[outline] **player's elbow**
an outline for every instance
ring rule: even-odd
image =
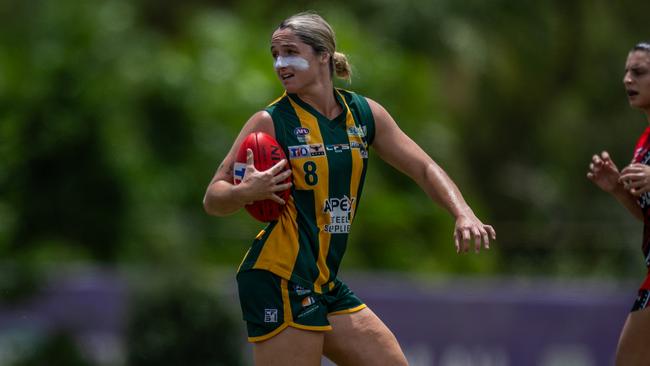
[[[420,164],[416,166],[411,174],[412,179],[416,181],[419,185],[426,185],[434,183],[439,179],[439,172],[440,168],[432,161],[425,161]]]
[[[207,193],[204,197],[202,202],[204,211],[207,214],[213,216],[219,216],[218,214],[218,210],[215,209],[208,198]]]
[[[203,197],[203,208],[206,214],[213,216],[221,217],[229,214],[226,212],[222,209],[222,205],[219,205],[216,199],[210,196],[209,192]]]

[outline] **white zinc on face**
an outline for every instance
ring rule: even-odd
[[[309,62],[305,59],[301,57],[297,56],[278,56],[274,63],[274,68],[277,69],[285,67],[293,67],[297,70],[307,70],[309,67]]]

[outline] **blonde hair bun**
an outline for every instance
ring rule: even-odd
[[[351,67],[345,54],[339,52],[335,52],[333,56],[332,55],[333,59],[335,75],[340,78],[345,80],[350,81],[352,72]]]

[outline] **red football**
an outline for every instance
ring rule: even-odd
[[[267,170],[286,157],[285,153],[279,143],[271,136],[263,132],[253,132],[245,138],[239,148],[234,166],[234,184],[239,184],[243,178],[246,168],[246,155],[249,148],[253,151],[255,168],[260,171]],[[265,200],[257,201],[245,206],[246,210],[256,219],[263,222],[270,222],[278,219],[284,209],[285,205],[281,205],[269,199]],[[287,201],[290,195],[290,189],[280,192],[275,192],[278,196]],[[285,183],[291,182],[291,176],[285,180]],[[288,162],[285,169],[289,169]]]

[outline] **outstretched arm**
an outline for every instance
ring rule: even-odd
[[[441,167],[410,138],[401,130],[387,111],[379,104],[368,98],[369,104],[375,120],[376,130],[373,146],[380,157],[394,167],[411,178],[428,194],[430,198],[443,207],[455,218],[454,238],[457,252],[468,252],[473,239],[475,246],[475,251],[479,251],[482,243],[485,248],[489,248],[489,241],[496,239],[496,234],[492,226],[483,224],[476,216],[464,199],[458,188]]]

